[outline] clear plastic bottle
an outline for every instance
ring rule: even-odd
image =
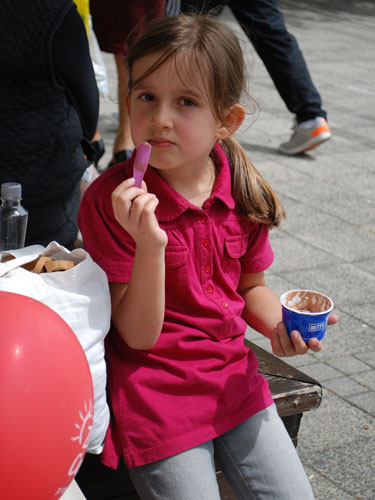
[[[0,251],[20,248],[24,248],[28,218],[28,212],[21,204],[22,187],[19,183],[11,182],[1,184],[1,196],[2,202],[0,206]]]

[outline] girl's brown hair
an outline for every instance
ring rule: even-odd
[[[246,80],[244,59],[238,39],[230,29],[209,15],[182,15],[158,19],[150,23],[143,34],[131,46],[127,61],[129,72],[129,91],[142,80],[154,71],[170,58],[179,55],[179,62],[185,61],[185,78],[189,67],[199,68],[201,80],[207,84],[206,92],[214,114],[220,121],[225,122],[225,111],[235,104],[239,103],[243,94],[246,90]],[[285,215],[283,207],[276,194],[251,163],[239,143],[231,136],[220,142],[227,155],[232,172],[232,193],[238,209],[252,221],[266,224],[271,227],[279,225]],[[160,53],[158,60],[142,75],[135,82],[132,77],[132,69],[135,61],[144,56],[156,52]],[[181,79],[181,69],[176,64],[176,69]]]

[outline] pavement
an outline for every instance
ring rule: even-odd
[[[287,219],[270,236],[275,255],[275,262],[266,274],[269,287],[278,295],[289,289],[304,288],[322,291],[333,299],[336,313],[340,316],[339,324],[328,328],[322,352],[288,359],[290,363],[316,379],[323,385],[323,399],[320,407],[304,414],[300,428],[298,450],[312,484],[317,500],[375,500],[375,240],[375,4],[373,0],[280,0],[288,30],[295,35],[306,59],[312,78],[322,97],[332,132],[332,139],[308,154],[288,158],[277,153],[277,146],[290,136],[293,117],[284,105],[261,61],[227,8],[221,18],[239,32],[248,61],[250,92],[260,106],[259,117],[249,116],[237,136],[257,168],[278,193],[286,209]],[[107,150],[100,163],[103,168],[110,159],[115,130],[111,115],[117,111],[115,66],[111,54],[103,54],[109,81],[109,97],[102,98],[99,125]],[[269,350],[269,341],[249,329],[247,335],[251,340]]]

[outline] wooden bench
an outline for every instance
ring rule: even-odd
[[[291,366],[279,358],[245,339],[245,344],[252,348],[258,359],[260,372],[264,374],[268,381],[279,414],[296,447],[297,446],[299,426],[304,412],[319,406],[322,398],[322,389],[320,384],[297,369]],[[88,500],[140,500],[132,484],[124,464],[120,463],[119,468],[115,471],[101,464],[98,455],[86,454],[84,461],[75,479]],[[235,496],[222,473],[218,469],[217,474],[222,500],[236,500]]]

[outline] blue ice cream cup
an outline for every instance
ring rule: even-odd
[[[289,336],[292,330],[298,330],[306,343],[312,338],[316,338],[320,340],[324,337],[328,320],[329,313],[333,309],[334,305],[333,301],[327,296],[319,292],[308,290],[292,290],[284,293],[280,298],[282,309],[282,318],[285,323]]]

